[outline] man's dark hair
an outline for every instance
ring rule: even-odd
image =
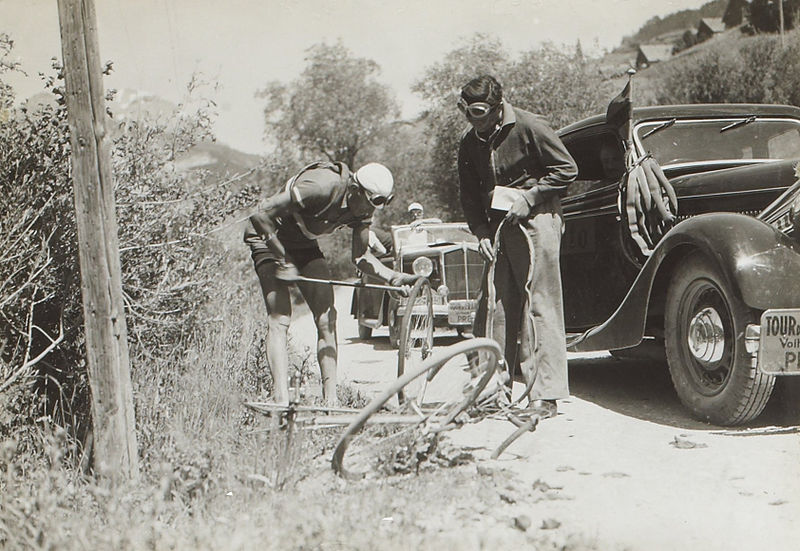
[[[493,106],[499,105],[502,100],[502,88],[499,82],[491,75],[482,75],[466,83],[461,91],[461,95],[468,103],[481,102],[485,102]]]

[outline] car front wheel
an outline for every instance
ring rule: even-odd
[[[765,406],[774,386],[774,377],[760,373],[745,348],[744,336],[746,325],[757,320],[757,314],[739,300],[711,261],[698,253],[685,259],[673,275],[668,291],[665,314],[665,342],[670,374],[680,400],[699,419],[721,425],[735,425],[745,423],[757,417]]]

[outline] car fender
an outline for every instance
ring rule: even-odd
[[[571,351],[584,351],[626,348],[638,345],[642,340],[655,281],[659,275],[666,275],[690,252],[700,252],[714,261],[726,282],[743,303],[754,309],[800,307],[800,244],[767,224],[750,216],[734,213],[709,213],[684,220],[667,233],[646,261],[621,304],[608,320],[570,341],[567,348]]]

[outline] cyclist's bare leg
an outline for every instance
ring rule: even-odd
[[[336,386],[337,382],[337,342],[336,323],[337,315],[334,305],[333,286],[299,282],[300,289],[313,315],[317,331],[317,357],[321,372],[323,399],[326,405],[335,406],[337,402]],[[320,279],[330,279],[330,271],[326,261],[322,258],[318,258],[311,261],[302,268],[301,274],[306,277]]]
[[[257,271],[268,315],[267,350],[267,358],[273,381],[273,401],[280,404],[289,404],[288,379],[288,331],[292,310],[289,287],[284,283],[274,277],[277,266],[277,262],[265,262],[258,267]]]

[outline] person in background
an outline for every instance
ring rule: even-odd
[[[375,209],[381,209],[392,200],[394,181],[389,168],[377,163],[369,163],[353,172],[342,162],[318,162],[307,166],[288,181],[284,189],[266,199],[249,219],[243,239],[249,246],[268,314],[267,357],[274,384],[273,400],[280,404],[288,404],[288,349],[287,336],[292,310],[289,286],[296,282],[313,315],[317,331],[317,357],[321,372],[323,400],[328,405],[336,405],[337,337],[333,290],[331,286],[300,281],[298,276],[319,279],[331,279],[330,271],[316,239],[346,225],[352,229],[352,260],[360,271],[376,276],[394,286],[412,285],[416,276],[395,271],[379,261],[369,249],[370,225]]]
[[[408,205],[407,209],[409,216],[409,225],[416,226],[424,222],[431,223],[442,223],[441,219],[437,218],[424,218],[424,210],[422,205],[417,202],[413,202]]]
[[[559,253],[562,234],[564,230],[560,198],[577,175],[577,165],[559,138],[540,116],[515,107],[504,100],[501,84],[492,75],[483,75],[468,82],[462,89],[457,105],[470,125],[461,136],[458,154],[458,171],[461,203],[469,227],[479,240],[479,251],[487,262],[495,262],[493,284],[496,292],[492,320],[492,335],[505,351],[505,360],[513,382],[514,369],[519,365],[526,383],[532,385],[529,398],[545,417],[556,416],[558,400],[569,396]],[[476,322],[476,335],[486,334],[488,303],[485,291]],[[493,208],[491,202],[497,190],[498,196],[513,197],[505,211]],[[495,233],[504,219],[499,245],[494,243]],[[494,246],[498,246],[496,259]]]
[[[409,216],[409,223],[413,223],[419,221],[421,221],[424,215],[424,211],[422,205],[417,202],[413,202],[408,205],[407,211]]]

